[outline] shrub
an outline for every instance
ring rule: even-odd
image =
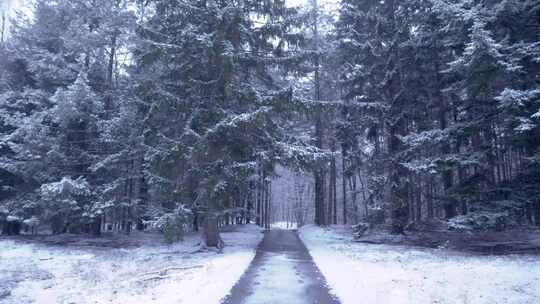
[[[59,182],[55,182],[42,185],[40,189],[41,198],[41,202],[45,211],[44,216],[44,220],[50,223],[53,233],[71,232],[78,232],[81,226],[86,223],[88,215],[87,210],[90,210],[92,205],[92,199],[91,201],[92,192],[88,183],[85,179],[79,178],[74,180],[69,177],[63,177]]]
[[[185,232],[185,227],[189,221],[189,218],[191,214],[190,210],[182,205],[173,212],[167,212],[158,217],[155,221],[151,222],[153,226],[163,233],[165,243],[170,244],[183,240]]]
[[[471,205],[471,210],[468,214],[455,217],[449,220],[449,229],[454,230],[492,230],[501,231],[516,225],[519,223],[524,214],[523,210],[524,206],[521,202],[510,200],[501,200],[497,201],[480,202]]]
[[[452,230],[464,231],[471,230],[492,230],[501,231],[515,224],[513,220],[507,212],[494,212],[478,211],[476,212],[471,212],[466,215],[457,216],[449,220],[449,229]]]

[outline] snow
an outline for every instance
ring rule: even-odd
[[[377,303],[410,304],[425,303],[447,303],[500,304],[504,303],[527,304],[540,303],[540,258],[536,256],[517,255],[501,256],[473,256],[441,249],[424,249],[395,246],[363,244],[352,241],[349,229],[342,226],[334,226],[329,229],[324,229],[313,226],[307,226],[300,229],[300,236],[308,248],[317,265],[326,278],[333,293],[339,297],[343,304],[356,304],[360,298],[364,304]]]
[[[292,222],[280,221],[281,222],[276,222],[271,224],[271,229],[275,229],[292,230],[296,230],[297,228],[297,224],[296,222]]]
[[[194,253],[198,248],[197,244],[200,239],[198,235],[190,235],[182,242],[171,245],[153,242],[131,249],[92,248],[57,246],[49,246],[42,244],[30,244],[12,240],[0,240],[0,302],[5,304],[46,303],[169,303],[209,304],[217,303],[225,296],[247,268],[255,254],[255,248],[263,236],[259,228],[253,225],[244,225],[232,232],[222,233],[222,237],[227,246],[221,254],[210,251]]]
[[[319,6],[326,10],[331,12],[333,11],[337,11],[340,1],[338,0],[319,0],[318,2]],[[286,0],[286,2],[287,6],[292,7],[306,7],[310,1],[306,0]]]
[[[22,219],[16,216],[15,216],[10,215],[6,217],[6,221],[8,222],[12,222],[19,221]]]
[[[257,278],[267,278],[262,282],[256,282],[251,293],[245,299],[244,303],[255,304],[271,304],[269,303],[282,304],[294,303],[299,299],[303,299],[308,283],[300,279],[301,278],[296,267],[297,262],[291,259],[288,254],[274,253],[267,253],[264,259],[264,267],[259,268],[255,275]]]

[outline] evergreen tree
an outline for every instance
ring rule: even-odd
[[[37,1],[32,18],[26,19],[21,18],[15,22],[10,40],[3,51],[8,54],[6,71],[1,72],[9,89],[2,93],[3,145],[4,170],[25,181],[19,195],[40,194],[31,190],[44,183],[55,182],[67,177],[86,177],[92,188],[103,182],[90,172],[90,167],[103,156],[100,127],[115,114],[111,103],[112,81],[111,68],[107,74],[105,66],[116,67],[115,48],[120,46],[120,36],[125,34],[132,14],[128,13],[126,3],[118,1],[82,1]],[[95,232],[99,233],[100,226],[96,223]],[[22,203],[18,210],[28,209]],[[31,217],[36,214],[24,214]],[[31,208],[30,213],[37,212]]]
[[[149,166],[147,173],[151,188],[168,193],[169,197],[160,196],[164,203],[186,201],[204,217],[204,233],[206,246],[222,246],[217,227],[218,212],[234,207],[235,192],[249,181],[253,174],[269,175],[280,153],[280,142],[284,140],[284,131],[279,125],[279,110],[284,109],[281,105],[289,99],[289,92],[278,87],[274,70],[295,61],[294,56],[286,56],[280,52],[286,45],[295,46],[299,37],[288,32],[294,24],[295,10],[287,8],[282,1],[197,1],[193,3],[168,1],[155,1],[155,14],[140,31],[141,45],[137,53],[139,72],[145,75],[138,95],[145,103],[145,141]]]

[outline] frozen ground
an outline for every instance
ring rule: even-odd
[[[255,248],[263,236],[255,225],[244,225],[232,232],[221,233],[227,246],[222,254],[211,252],[192,253],[198,249],[199,236],[195,235],[187,236],[185,241],[170,246],[152,242],[136,248],[124,249],[53,246],[38,243],[30,244],[19,241],[0,239],[0,303],[7,304],[42,303],[46,304],[75,303],[160,303],[217,304],[229,291],[243,273],[255,255]]]
[[[540,257],[521,255],[495,256],[476,256],[440,249],[421,249],[413,247],[406,247],[382,245],[374,245],[352,242],[349,231],[343,227],[336,226],[329,229],[323,229],[308,225],[300,230],[301,237],[334,293],[339,297],[343,304],[370,304],[381,303],[404,304],[432,303],[447,304],[501,304],[505,303],[520,304],[540,304]]]

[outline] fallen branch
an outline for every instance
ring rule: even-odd
[[[204,265],[193,265],[189,266],[174,266],[170,267],[155,271],[149,272],[142,274],[142,276],[153,275],[153,274],[164,275],[173,270],[187,270],[191,269],[200,268],[204,267]]]

